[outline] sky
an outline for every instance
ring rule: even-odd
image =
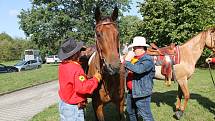
[[[29,0],[0,0],[0,33],[2,33],[4,32],[11,36],[11,37],[16,38],[16,37],[20,38],[26,38],[26,37],[21,29],[19,29],[19,23],[18,25],[19,18],[18,20],[17,16],[21,10],[22,9],[26,10],[31,7],[31,4]],[[128,12],[127,12],[123,15],[135,15],[140,17],[141,18],[140,14],[138,12],[139,9],[135,6],[137,6],[136,2],[141,2],[144,0],[132,0],[133,5],[132,3],[131,7],[132,9]]]

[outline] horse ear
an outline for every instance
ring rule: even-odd
[[[95,12],[95,18],[97,24],[101,18],[101,14],[100,9],[99,7],[96,7]]]
[[[116,5],[115,7],[111,17],[113,21],[117,21],[116,20],[118,17],[118,7]]]

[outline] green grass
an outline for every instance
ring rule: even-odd
[[[57,71],[58,69],[58,65],[56,64],[43,64],[41,68],[35,70],[21,71],[22,72],[6,73],[0,74],[0,94],[13,91],[16,90],[35,85],[58,79],[58,75]],[[6,65],[12,65],[12,63],[8,64]]]
[[[189,81],[189,86],[191,97],[188,103],[187,107],[183,116],[180,121],[214,121],[215,113],[215,88],[211,80],[210,75],[208,70],[198,69],[197,69],[193,76]],[[154,91],[152,98],[151,107],[152,111],[155,121],[175,121],[177,120],[173,118],[175,105],[176,101],[177,87],[178,87],[177,83],[173,83],[170,87],[166,87],[163,81],[161,81],[155,80]],[[32,118],[32,121],[58,121],[59,119],[58,108],[57,104],[51,107],[40,113]],[[115,110],[114,111],[115,107],[110,103],[105,108],[106,121],[117,121],[117,114]],[[86,121],[94,121],[94,115],[91,103],[89,103],[86,109]],[[212,74],[213,73],[215,77],[215,70],[213,70]]]
[[[30,120],[33,121],[59,121],[59,116],[58,111],[57,107],[58,109],[57,105],[54,105],[50,106],[51,107],[45,109],[45,110],[34,117],[32,117],[34,118]]]

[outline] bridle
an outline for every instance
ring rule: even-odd
[[[95,35],[96,41],[96,48],[99,56],[100,62],[100,70],[99,68],[100,72],[104,73],[102,71],[104,70],[104,66],[105,67],[109,68],[109,65],[107,63],[105,58],[102,54],[102,50],[98,42],[98,39],[97,32],[98,34],[97,30]],[[97,24],[95,28],[96,28],[96,31],[98,27],[102,26],[103,27],[105,25],[110,25],[110,24],[115,26],[113,27],[116,27],[116,23],[112,22],[104,22]]]
[[[96,48],[98,53],[99,59],[99,66],[101,67],[97,68],[99,67],[96,67],[98,71],[99,69],[99,73],[103,74],[105,73],[104,69],[105,70],[104,68],[106,67],[112,71],[113,71],[109,65],[109,63],[108,65],[105,58],[102,54],[102,50],[100,46],[98,41],[98,37],[97,34],[101,34],[96,31],[98,30],[96,29],[101,26],[103,27],[105,25],[114,25],[116,28],[116,24],[113,22],[104,22],[97,24],[95,28],[96,28],[95,30],[96,30],[95,34],[96,42]],[[103,79],[102,81],[101,79],[102,84],[104,85],[104,89],[107,95],[109,95],[109,92],[107,90],[106,84]]]

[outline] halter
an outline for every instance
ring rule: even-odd
[[[102,52],[101,47],[100,49],[97,39],[98,41],[97,36],[95,33],[96,41],[96,43],[97,51],[99,55],[100,63],[100,71],[103,70],[103,69],[106,65],[108,68],[108,65],[103,55],[102,56]],[[104,23],[97,24],[95,28],[99,28],[97,27],[105,25],[110,25],[110,24],[114,25],[115,28],[116,26],[117,25],[113,22],[102,22]]]
[[[100,62],[99,60],[100,69],[99,67],[98,71],[99,69],[99,73],[104,73],[104,67],[107,66],[105,67],[109,68],[109,66],[106,61],[103,55],[102,56],[102,51],[98,43],[97,33],[96,35],[95,33],[96,43],[96,47],[99,57]],[[114,25],[115,28],[116,26],[117,25],[113,22],[104,22],[96,25],[96,29],[101,26],[103,27],[105,25],[112,25],[110,24]],[[109,92],[107,91],[106,82],[105,84],[104,80],[101,80],[104,86],[104,89],[107,95],[109,95]]]
[[[113,22],[104,22],[99,24],[98,25],[97,23],[96,28],[102,25],[106,25],[113,24],[115,26],[117,25]]]

